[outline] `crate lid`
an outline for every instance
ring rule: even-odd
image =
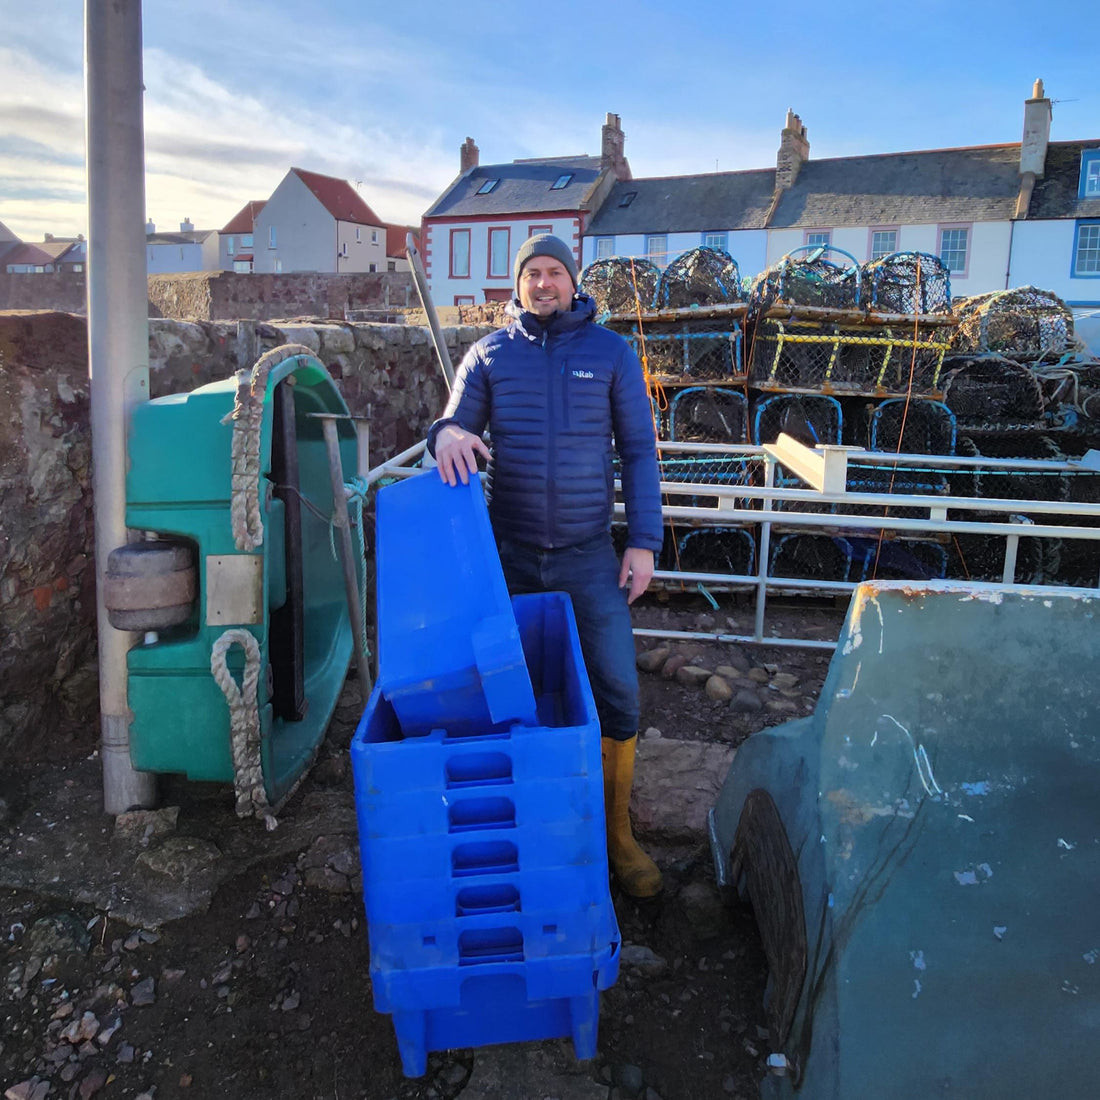
[[[483,711],[493,723],[515,721],[536,725],[536,706],[518,629],[502,571],[480,480],[448,487],[433,469],[383,488],[377,493],[376,538],[379,686],[394,707],[405,734],[425,733],[431,728],[478,719]]]

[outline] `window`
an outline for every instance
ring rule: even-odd
[[[233,263],[233,269],[235,273],[247,274],[252,272],[252,262],[238,260]]]
[[[500,181],[497,177],[497,179],[487,179],[476,192],[477,195],[483,195],[488,194],[496,188]]]
[[[241,236],[241,244],[242,248],[253,248],[253,234],[245,234]]]
[[[897,251],[898,230],[894,229],[872,229],[871,233],[870,246],[870,260],[874,261]]]
[[[387,272],[396,272],[396,260],[387,260]]]
[[[348,249],[347,242],[343,242],[340,247],[339,256],[346,257],[348,253]]]
[[[474,296],[470,295],[458,295],[454,296],[454,306],[475,305]]]
[[[450,277],[455,278],[470,278],[470,229],[457,229],[450,232]]]
[[[510,273],[509,268],[510,230],[506,228],[489,228],[488,233],[488,277],[508,277]]]
[[[564,189],[572,179],[574,174],[572,173],[567,173],[559,176],[551,186],[550,190],[557,190]]]
[[[361,243],[361,227],[356,226],[355,231],[355,239],[357,243]]]
[[[379,241],[379,234],[377,230],[371,230],[371,243],[376,245]]]
[[[1079,192],[1079,198],[1100,198],[1100,149],[1082,151],[1081,177]]]
[[[828,230],[820,230],[818,231],[807,231],[804,236],[804,245],[812,247],[828,247],[831,242],[831,232]]]
[[[235,237],[232,235],[228,235],[226,244],[228,256],[233,256],[235,253]]]
[[[940,236],[939,253],[940,257],[951,273],[965,276],[968,262],[968,250],[969,226],[949,226],[940,228]]]
[[[1072,276],[1100,278],[1100,221],[1077,223],[1074,250],[1074,260]]]
[[[714,232],[702,234],[702,244],[704,247],[726,251],[728,243],[728,234],[721,232]]]
[[[370,263],[368,267],[368,272],[372,273],[376,272],[377,268],[375,263]]]
[[[277,237],[276,228],[274,225],[269,227],[269,236],[268,249],[274,249],[277,247]]]
[[[553,234],[553,226],[548,224],[543,225],[530,225],[528,228],[528,238],[539,234]]]
[[[73,271],[77,273],[83,272],[84,268],[83,264],[79,263],[74,263],[72,269]]]
[[[645,239],[645,249],[647,257],[659,266],[663,267],[667,262],[668,245],[666,235],[647,235]]]
[[[627,191],[622,197],[618,205],[621,208],[629,207],[636,197],[637,193],[636,191]]]
[[[276,257],[274,260],[274,269],[273,267],[275,273],[282,273],[283,267],[282,260]]]
[[[614,237],[600,237],[596,239],[596,259],[607,259],[614,256]]]

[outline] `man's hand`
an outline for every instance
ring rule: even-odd
[[[453,424],[448,424],[437,433],[435,444],[435,455],[441,479],[451,486],[455,486],[460,480],[463,485],[468,484],[470,474],[476,476],[478,471],[476,455],[480,454],[488,461],[490,457],[489,449],[480,437]]]
[[[619,578],[619,588],[626,588],[629,581],[628,604],[632,603],[646,591],[654,571],[654,555],[652,551],[633,547],[628,547],[623,554]]]

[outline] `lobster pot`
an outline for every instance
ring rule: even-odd
[[[892,398],[877,404],[869,413],[867,431],[867,445],[870,450],[893,453],[941,455],[954,455],[956,443],[956,420],[951,410],[942,402],[926,399],[906,400],[902,398]]]
[[[850,463],[846,485],[847,492],[882,494],[885,498],[880,512],[879,506],[863,504],[838,504],[835,511],[839,514],[871,514],[875,519],[902,518],[926,518],[928,513],[926,508],[900,506],[891,502],[892,495],[945,496],[948,492],[948,480],[941,471],[903,466],[897,467]]]
[[[862,548],[855,548],[847,538],[795,533],[779,537],[773,543],[769,565],[769,576],[845,582],[851,580],[854,568],[857,576],[862,574],[864,552]]]
[[[960,353],[995,353],[1020,361],[1038,360],[1046,356],[1059,357],[1074,347],[1073,315],[1067,305],[1053,292],[1029,286],[978,295],[958,300],[954,309],[959,318],[953,349]]]
[[[676,540],[670,526],[666,523],[663,532],[663,543],[661,549],[654,553],[655,569],[676,569],[677,547]],[[625,523],[613,523],[611,529],[612,544],[620,560],[628,545],[628,529]]]
[[[933,540],[872,538],[849,538],[849,542],[855,552],[862,551],[862,573],[856,580],[927,580],[944,578],[946,569],[947,552],[944,546]]]
[[[716,573],[747,577],[754,573],[756,566],[756,545],[752,532],[743,528],[723,526],[693,529],[683,534],[677,544],[677,557],[676,568],[684,572]]]
[[[691,322],[672,328],[655,323],[647,326],[643,336],[634,331],[631,340],[636,354],[647,363],[649,373],[662,382],[732,381],[743,378],[742,353],[742,329],[739,322],[730,319],[722,329],[714,329],[712,321],[709,328],[698,328],[705,322]]]
[[[907,251],[890,254],[863,266],[862,279],[864,302],[873,312],[908,314],[947,313],[951,311],[950,273],[947,267],[939,257],[925,253]]]
[[[596,304],[597,315],[649,310],[653,304],[661,271],[652,261],[642,258],[617,257],[597,260],[584,269],[578,282],[578,289],[593,298]]]
[[[954,414],[959,425],[968,429],[998,430],[1015,426],[1038,427],[1043,417],[1044,403],[1041,384],[1036,376],[1027,366],[1000,356],[953,356],[945,361],[943,388],[943,401]]]
[[[977,496],[985,498],[1032,500],[1069,500],[1069,474],[1062,470],[1043,471],[1003,469],[992,467],[978,467]],[[1016,432],[1005,432],[962,437],[968,442],[962,453],[970,453],[987,458],[1039,460],[1053,462],[1064,462],[1064,456],[1048,436]]]
[[[750,315],[758,316],[776,303],[839,309],[854,309],[860,306],[860,270],[858,265],[842,266],[820,255],[821,249],[814,249],[805,258],[789,255],[756,277],[750,293]]]
[[[767,318],[757,324],[748,370],[751,381],[761,389],[818,391],[879,396],[912,393],[937,393],[947,344],[941,328],[932,326],[902,327],[852,326],[806,320]]]
[[[699,247],[684,252],[669,264],[659,276],[655,301],[658,308],[682,308],[696,306],[736,303],[743,300],[740,272],[736,262],[725,250],[703,247]]]
[[[781,433],[786,433],[809,445],[839,445],[841,441],[843,418],[841,403],[834,398],[825,395],[803,394],[776,394],[757,401],[753,410],[751,442],[758,445],[775,442]]]
[[[1000,537],[970,534],[959,534],[953,536],[947,547],[947,578],[974,581],[998,581],[1002,579],[1006,542]],[[1059,553],[1054,541],[1023,537],[1019,539],[1013,581],[1022,584],[1040,584],[1057,570]],[[952,518],[980,522],[995,522],[988,513],[961,512]]]
[[[674,442],[724,443],[743,444],[747,437],[747,403],[743,394],[732,390],[715,387],[691,387],[678,391],[669,403],[669,439]]]

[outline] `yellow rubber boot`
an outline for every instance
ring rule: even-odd
[[[633,783],[635,755],[637,736],[621,741],[606,737],[601,737],[609,864],[622,889],[631,897],[646,898],[656,895],[662,888],[661,871],[639,846],[633,837],[629,815],[629,806]]]

